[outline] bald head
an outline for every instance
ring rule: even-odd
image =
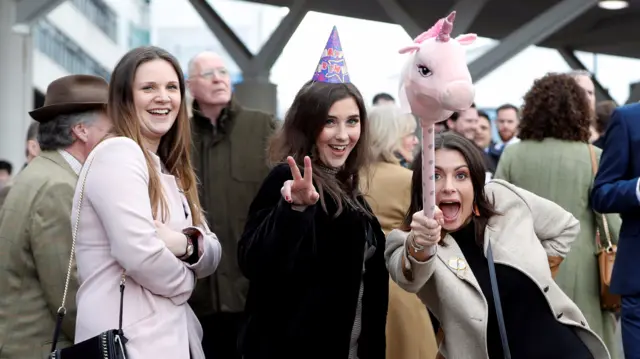
[[[204,51],[199,53],[190,60],[188,64],[188,73],[189,77],[199,74],[201,70],[203,64],[211,61],[215,61],[224,66],[224,61],[220,55],[214,52],[210,51]]]
[[[190,60],[188,67],[188,79],[187,83],[190,91],[194,99],[202,106],[221,106],[229,103],[231,96],[231,90],[229,73],[221,56],[214,52],[208,51],[200,53]]]

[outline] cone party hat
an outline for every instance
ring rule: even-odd
[[[334,26],[323,52],[313,77],[313,81],[329,83],[350,83],[350,79],[338,33],[337,28]]]

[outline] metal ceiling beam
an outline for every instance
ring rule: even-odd
[[[218,40],[240,68],[244,78],[250,78],[263,80],[268,82],[269,73],[275,62],[281,54],[284,48],[308,11],[307,0],[295,0],[289,9],[289,13],[285,16],[279,25],[270,36],[257,55],[253,54],[219,15],[206,0],[189,0],[193,7],[197,11]]]
[[[558,50],[558,51],[568,65],[574,70],[583,70],[591,73],[591,77],[594,84],[595,89],[596,101],[603,101],[607,100],[616,102],[609,93],[608,91],[598,80],[586,67],[576,56],[574,50],[567,48],[563,48]]]
[[[618,38],[618,34],[628,32],[631,27],[632,22],[621,19],[617,23],[604,27],[599,26],[594,30],[583,33],[578,44],[588,47],[617,45],[634,46],[637,44],[637,39],[632,39],[630,44],[626,41],[620,41]]]
[[[59,5],[65,1],[63,0],[22,0],[17,2],[16,24],[30,24],[42,17],[45,16]]]
[[[456,11],[456,17],[453,32],[454,36],[466,33],[470,31],[471,26],[485,5],[490,0],[458,0],[451,11]]]
[[[473,80],[477,82],[485,76],[529,46],[538,44],[559,30],[597,4],[598,0],[563,0],[539,15],[534,19],[519,28],[502,40],[499,45],[490,50],[482,56],[472,62],[469,67]]]
[[[206,0],[188,0],[199,14],[212,32],[243,72],[250,69],[250,63],[253,55],[245,45],[214,9],[210,6]]]
[[[308,12],[307,0],[295,0],[288,13],[283,19],[260,50],[253,62],[253,70],[259,74],[268,73],[282,53],[284,48],[291,38]]]
[[[399,4],[397,0],[378,0],[378,2],[383,9],[393,22],[403,27],[403,28],[409,35],[413,39],[419,35],[423,32],[427,30],[422,28],[410,14]]]
[[[629,96],[625,104],[629,104],[633,103],[640,102],[640,82],[630,83],[630,91]]]

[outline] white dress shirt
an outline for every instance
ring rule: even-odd
[[[65,160],[76,174],[79,175],[80,172],[83,166],[83,164],[79,161],[72,155],[66,151],[64,150],[57,150],[60,154]]]
[[[494,146],[495,149],[500,151],[501,150],[512,144],[513,144],[517,143],[521,141],[520,138],[513,136],[510,140],[505,143],[499,143]]]

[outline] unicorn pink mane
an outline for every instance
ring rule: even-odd
[[[444,19],[440,19],[439,21],[428,30],[419,35],[413,40],[414,42],[419,44],[428,39],[436,37],[439,34],[442,27],[442,23],[444,22]]]
[[[446,18],[441,19],[436,22],[430,29],[417,36],[413,41],[418,44],[423,42],[426,40],[437,37],[439,41],[443,41],[445,42],[449,40],[451,32],[453,28],[453,23],[455,19],[456,12],[454,11]]]

